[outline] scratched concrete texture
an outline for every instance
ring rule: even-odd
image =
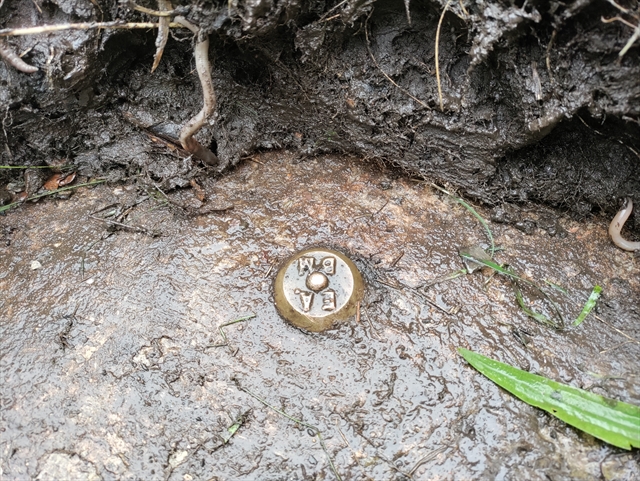
[[[80,188],[71,198],[28,203],[0,217],[0,401],[2,411],[0,475],[5,480],[462,480],[475,479],[632,480],[640,476],[638,451],[628,452],[608,445],[511,396],[470,367],[456,351],[462,346],[541,375],[620,400],[640,404],[639,371],[640,347],[640,267],[638,257],[615,248],[606,236],[607,220],[596,216],[582,223],[543,209],[520,211],[520,217],[535,223],[521,228],[488,220],[498,249],[495,258],[536,283],[553,282],[569,292],[550,291],[567,323],[576,318],[595,284],[603,286],[603,297],[581,326],[558,330],[536,323],[518,308],[510,281],[482,270],[447,281],[446,276],[463,268],[458,249],[488,242],[482,226],[463,206],[425,183],[361,160],[327,156],[304,160],[283,150],[246,159],[219,181],[204,174],[194,180],[208,199],[204,208],[232,209],[193,216],[201,205],[195,188],[162,195],[152,182]],[[360,314],[318,335],[302,332],[281,319],[274,308],[272,284],[280,263],[297,250],[314,245],[331,245],[348,255],[361,270],[367,287]],[[525,300],[539,312],[553,314],[544,300],[527,291]],[[486,220],[496,213],[477,207]]]

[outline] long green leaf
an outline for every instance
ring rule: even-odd
[[[640,407],[612,399],[556,382],[541,376],[529,373],[460,347],[457,351],[475,368],[494,382],[530,405],[540,408],[552,414],[570,425],[610,444],[628,450],[634,447],[640,447]]]

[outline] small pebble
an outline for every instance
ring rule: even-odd
[[[39,261],[35,260],[31,262],[30,266],[31,270],[36,270],[42,268],[42,264]]]
[[[526,234],[529,235],[533,234],[535,232],[536,224],[535,222],[529,219],[525,219],[517,222],[515,224],[516,229],[517,229]]]

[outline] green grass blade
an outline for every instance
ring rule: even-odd
[[[454,196],[452,196],[455,200],[468,210],[474,217],[476,217],[481,224],[484,228],[491,244],[490,249],[491,253],[489,254],[493,257],[495,250],[495,245],[493,236],[491,231],[487,223],[472,206],[467,203],[463,200]]]
[[[471,260],[475,262],[491,268],[495,270],[500,273],[505,275],[527,283],[531,283],[528,281],[515,274],[512,270],[504,268],[495,262],[490,260],[480,258],[469,254],[465,252],[460,252],[460,256],[466,259]]]
[[[561,330],[565,328],[565,323],[564,318],[558,306],[548,294],[536,285],[532,283],[528,283],[539,291],[543,296],[546,301],[550,304],[557,318],[557,321],[534,311],[527,307],[526,306],[523,295],[517,280],[512,279],[512,284],[518,303],[527,315],[538,321],[550,326],[556,329]]]
[[[517,301],[522,310],[530,317],[539,322],[548,326],[549,326],[557,329],[561,327],[551,319],[544,315],[535,311],[527,306],[521,291],[517,283],[518,282],[513,282],[513,286]]]
[[[640,447],[640,407],[612,399],[556,382],[544,377],[529,373],[463,348],[458,348],[458,352],[478,371],[506,390],[525,402],[548,412],[570,425],[610,444],[627,450]]]
[[[590,296],[578,317],[574,322],[572,326],[579,326],[585,319],[591,311],[595,305],[600,296],[602,289],[599,285],[595,285],[593,289]]]
[[[227,430],[227,434],[222,436],[223,444],[229,443],[231,439],[244,424],[248,415],[249,411],[247,411],[239,416],[231,426]]]
[[[449,196],[468,210],[474,217],[476,217],[481,224],[484,228],[491,245],[490,247],[491,255],[492,258],[496,250],[493,236],[491,231],[487,223],[473,207],[460,198],[452,194],[445,189],[432,183],[430,185],[433,187]]]
[[[17,202],[9,204],[8,204],[4,206],[0,206],[0,213],[9,210],[14,207],[16,207],[22,203],[23,202]]]
[[[421,287],[422,289],[426,289],[430,287],[439,283],[455,279],[468,273],[466,269],[463,268],[452,272],[444,276],[430,280],[426,284]]]
[[[560,292],[565,295],[569,295],[569,293],[566,289],[559,285],[550,281],[545,279],[544,282],[552,288]]]
[[[519,276],[509,267],[502,266],[491,260],[486,259],[482,259],[467,252],[461,251],[460,256],[464,258],[493,269],[499,273],[507,276],[511,278],[517,301],[524,312],[535,320],[549,326],[559,329],[564,329],[565,323],[562,314],[557,305],[545,291],[535,283],[523,278]],[[526,305],[522,292],[518,286],[518,282],[524,283],[532,287],[541,293],[546,300],[550,303],[558,319],[558,323],[544,315],[534,311]]]

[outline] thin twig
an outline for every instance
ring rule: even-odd
[[[619,53],[619,57],[622,58],[626,53],[640,37],[640,17],[631,10],[623,7],[613,0],[608,0],[611,5],[612,5],[624,14],[630,15],[638,22],[634,24],[619,16],[607,19],[601,16],[601,21],[604,23],[610,23],[616,21],[618,21],[628,26],[634,30],[632,35]]]
[[[325,18],[331,13],[346,3],[347,3],[348,0],[344,0],[342,1],[333,7],[328,10],[319,20],[320,22],[328,20]]]
[[[631,343],[633,341],[626,340],[628,341],[623,341],[623,342],[610,348],[600,351],[599,354],[604,354],[610,351],[618,348],[624,345]]]
[[[160,234],[158,232],[152,231],[142,227],[138,227],[129,225],[109,219],[99,217],[90,215],[89,218],[96,220],[109,224],[117,226],[123,229],[148,235],[151,237],[156,237]]]
[[[365,35],[366,39],[367,49],[374,64],[387,80],[406,95],[408,96],[425,108],[429,108],[427,104],[417,98],[395,82],[388,74],[384,72],[378,63],[371,49],[370,44],[368,29],[368,25],[365,25]]]
[[[234,324],[252,319],[256,317],[256,314],[252,314],[254,313],[248,315],[234,320],[223,324],[219,326],[219,330],[220,334],[224,341],[224,342],[218,344],[205,346],[208,348],[214,348],[221,347],[229,345],[227,338],[223,330],[223,328]]]
[[[377,278],[376,281],[381,284],[392,289],[402,292],[404,289],[408,289],[410,292],[414,293],[423,299],[429,304],[434,307],[440,310],[446,314],[451,315],[455,314],[454,309],[455,311],[456,306],[453,307],[452,310],[447,310],[442,307],[435,302],[430,299],[424,294],[417,290],[401,284],[399,285],[394,285],[390,283]]]
[[[391,201],[387,200],[383,206],[381,207],[376,211],[372,213],[365,214],[354,217],[353,220],[355,220],[366,217],[372,217],[372,218],[381,213],[389,203]]]
[[[461,9],[463,13],[466,17],[469,17],[469,13],[466,9],[464,5],[462,0],[459,0],[459,2]]]
[[[640,37],[640,19],[638,19],[639,24],[635,25],[620,16],[617,16],[612,18],[607,18],[601,17],[601,21],[604,23],[610,23],[616,21],[618,21],[634,29],[634,32],[625,45],[619,53],[619,58],[623,57],[626,53]]]
[[[240,159],[241,161],[243,160],[247,160],[264,166],[265,164],[262,162],[256,159],[252,156],[248,156],[250,157],[245,157]]]
[[[438,24],[436,33],[435,48],[435,59],[436,75],[438,91],[440,110],[444,113],[443,102],[441,84],[440,76],[439,63],[439,42],[441,26],[446,12],[452,0],[448,0],[441,14]]]
[[[268,271],[267,271],[263,277],[263,279],[268,277],[272,270],[273,270],[274,264],[271,264],[269,267]]]
[[[311,425],[293,417],[285,412],[276,408],[260,397],[242,386],[237,378],[232,378],[238,389],[246,393],[264,405],[295,423],[309,429],[315,433],[319,441],[321,446],[327,457],[330,466],[335,476],[337,477],[338,481],[342,481],[341,477],[337,471],[325,444],[321,431],[315,426]]]
[[[404,257],[405,253],[405,251],[401,251],[401,252],[393,261],[390,265],[390,268],[394,268],[400,260]]]
[[[613,326],[607,322],[605,321],[597,315],[594,316],[594,317],[609,327],[625,337],[631,341],[637,344],[640,344],[640,341],[628,335],[622,331]]]
[[[554,78],[552,73],[550,56],[551,50],[555,40],[557,34],[557,30],[553,29],[555,30],[552,33],[551,38],[547,46],[546,51],[546,57],[545,61],[548,73],[550,80],[553,84]]]
[[[171,199],[156,185],[154,187],[166,200],[170,204],[181,209],[187,216],[196,216],[205,215],[211,213],[222,213],[233,209],[233,205],[219,208],[217,207],[206,208],[203,206],[197,209],[182,204],[176,201]]]
[[[425,463],[434,459],[440,454],[447,450],[446,446],[439,448],[426,455],[417,462],[408,474],[412,476],[419,467]]]
[[[377,333],[369,316],[368,313],[367,309],[364,307],[362,309],[363,313],[369,324],[374,337],[374,338],[378,339],[378,337]]]
[[[35,27],[17,28],[12,28],[0,29],[0,37],[34,35],[69,30],[113,29],[152,29],[161,27],[159,23],[147,22],[131,22],[129,23],[118,20],[117,21],[105,22],[75,23],[71,23],[52,25],[47,25]],[[168,25],[172,28],[185,28],[181,23],[172,22]]]
[[[19,206],[25,202],[56,194],[58,193],[75,189],[82,187],[95,185],[100,184],[106,182],[106,179],[99,179],[94,181],[75,185],[58,189],[41,194],[35,195],[27,198],[22,201],[13,203],[0,207],[0,212],[3,212],[15,207]]]
[[[94,241],[87,247],[83,250],[81,260],[81,264],[80,269],[81,279],[84,280],[85,268],[85,262],[88,251],[94,247],[98,242],[105,240],[111,236],[114,232],[110,232],[105,235],[104,234],[98,239]]]
[[[354,459],[358,465],[359,465],[363,472],[363,476],[369,481],[376,481],[365,472],[365,468],[362,464],[357,454],[353,449],[344,434],[340,428],[338,419],[335,420],[336,428],[341,436],[346,447],[348,447],[351,451]]]
[[[160,3],[164,3],[164,0],[159,0],[159,6],[160,10],[153,10],[136,4],[132,2],[128,2],[128,6],[132,9],[148,15],[159,17],[171,17],[180,14],[186,14],[183,8],[178,9],[174,10],[170,7],[166,10]]]

